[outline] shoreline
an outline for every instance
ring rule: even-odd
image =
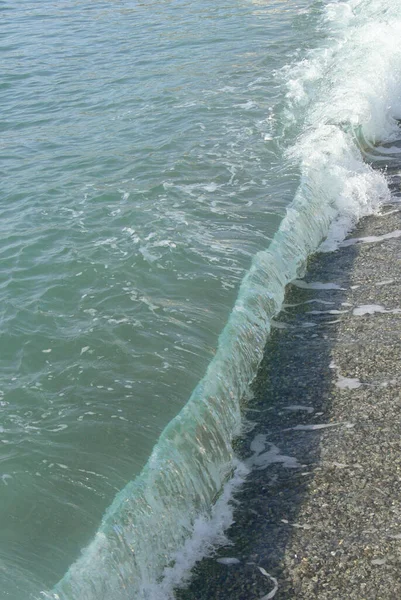
[[[401,214],[399,205],[385,205],[382,215],[363,218],[344,244],[334,253],[319,253],[312,256],[304,279],[287,287],[284,309],[277,318],[253,387],[254,396],[244,412],[253,429],[238,441],[238,455],[252,468],[248,478],[236,496],[235,522],[227,532],[231,545],[219,548],[215,555],[196,564],[189,587],[176,593],[178,600],[248,600],[274,598],[280,600],[315,598],[321,600],[356,599],[387,599],[401,594],[401,500],[397,498],[401,472],[401,423],[399,417],[401,406],[401,280]]]

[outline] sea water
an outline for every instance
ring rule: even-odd
[[[397,164],[398,120],[401,116],[401,4],[392,0],[349,0],[345,2],[278,0],[201,0],[5,1],[0,3],[1,176],[0,297],[1,322],[0,423],[0,597],[15,600],[46,598],[68,600],[167,600],[198,558],[221,540],[231,517],[230,494],[245,479],[247,467],[236,462],[231,443],[241,429],[241,403],[255,374],[270,327],[270,318],[280,310],[286,283],[302,275],[307,257],[322,243],[325,250],[334,249],[361,216],[377,211],[389,198],[386,174],[370,167]]]

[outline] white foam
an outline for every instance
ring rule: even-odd
[[[264,434],[257,434],[250,444],[250,448],[255,455],[259,454],[260,453],[265,449],[267,436]]]
[[[369,236],[354,238],[350,238],[343,241],[340,245],[342,247],[346,247],[357,244],[376,243],[391,239],[397,238],[401,237],[401,230],[394,230],[394,231],[378,236]]]
[[[322,299],[318,298],[312,298],[314,299],[310,299],[303,302],[290,304],[283,304],[282,309],[290,308],[312,303],[318,303],[326,305],[331,305],[335,304],[335,302]]]
[[[49,432],[59,432],[64,430],[69,427],[68,426],[67,424],[60,424],[53,429],[48,429]]]
[[[285,410],[290,411],[304,411],[309,413],[313,413],[314,412],[314,408],[310,406],[298,405],[290,405],[282,408]]]
[[[314,298],[304,302],[304,304],[313,303],[318,303],[326,305],[331,305],[335,304],[335,302],[322,299],[318,298]]]
[[[367,214],[378,213],[382,203],[390,201],[391,197],[384,174],[373,170],[363,159],[363,148],[372,146],[379,140],[389,141],[400,137],[396,120],[401,114],[400,90],[401,52],[399,41],[401,34],[400,5],[389,0],[349,0],[345,2],[330,2],[324,9],[327,40],[323,45],[310,51],[306,59],[287,69],[285,75],[288,79],[288,119],[296,123],[303,119],[303,131],[288,155],[300,162],[303,184],[299,194],[304,197],[305,204],[318,195],[325,207],[324,216],[331,225],[326,239],[319,249],[325,251],[336,249],[358,220]]]
[[[393,279],[388,279],[386,280],[385,280],[375,283],[375,286],[379,286],[378,287],[392,284],[396,281]]]
[[[255,468],[258,470],[266,469],[269,465],[280,463],[286,468],[297,468],[301,466],[296,458],[282,454],[279,448],[275,444],[265,441],[267,440],[267,436],[263,434],[258,434],[251,444],[251,449],[254,453],[251,457],[247,459],[246,464],[250,469]],[[267,445],[270,449],[264,451]]]
[[[339,367],[332,361],[329,366],[329,368],[336,370],[337,374],[337,380],[335,383],[336,387],[343,389],[355,389],[360,388],[362,384],[358,378],[351,378],[345,377],[341,375]]]
[[[174,600],[174,589],[181,587],[187,582],[191,575],[191,570],[198,561],[212,554],[216,547],[229,544],[225,531],[233,522],[233,507],[232,502],[234,493],[243,483],[248,472],[248,467],[236,460],[234,476],[225,486],[220,497],[212,508],[210,517],[203,515],[196,519],[191,537],[187,539],[182,547],[172,558],[173,566],[165,568],[160,583],[149,583],[143,586],[143,597],[152,600]],[[225,561],[222,564],[236,564],[237,558],[222,558],[219,562]]]
[[[294,523],[290,523],[287,519],[281,519],[281,523],[282,522],[291,526],[298,529],[303,529],[307,530],[311,529],[311,526],[307,524]]]
[[[260,600],[272,600],[276,594],[279,588],[277,579],[270,574],[262,567],[258,566],[259,571],[267,578],[271,581],[272,581],[274,587],[273,588],[269,593],[263,596]]]
[[[351,378],[343,377],[342,375],[338,374],[338,379],[335,385],[339,388],[342,389],[355,389],[360,388],[362,384],[358,378]]]
[[[367,305],[361,305],[353,310],[353,314],[356,316],[372,315],[376,313],[399,314],[401,314],[401,308],[389,309],[385,309],[382,305],[370,304]]]
[[[240,560],[234,557],[223,557],[219,558],[215,561],[217,562],[224,565],[230,565],[239,564],[240,562]]]
[[[291,283],[299,288],[303,289],[324,290],[345,290],[341,286],[335,283],[327,282],[329,283],[315,282],[307,282],[303,280],[295,280]]]
[[[350,311],[346,310],[331,309],[329,310],[315,310],[307,311],[306,314],[311,314],[315,315],[322,314],[326,314],[335,315],[348,313]]]
[[[312,431],[325,429],[334,427],[343,426],[347,428],[353,427],[353,424],[346,422],[334,422],[336,423],[316,424],[312,424],[302,425],[302,424],[283,430],[286,431],[294,430],[297,431]]]

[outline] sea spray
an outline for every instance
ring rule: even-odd
[[[299,166],[300,179],[297,193],[268,249],[255,255],[250,269],[243,280],[233,311],[219,339],[218,349],[203,378],[180,413],[165,429],[141,475],[120,492],[106,513],[96,536],[53,591],[43,594],[48,598],[67,600],[119,600],[156,598],[159,588],[169,595],[179,582],[176,576],[168,577],[186,540],[193,539],[195,524],[210,519],[212,508],[233,473],[232,439],[241,429],[240,402],[256,372],[270,328],[270,320],[281,308],[286,284],[303,274],[307,258],[325,240],[324,249],[334,249],[361,216],[375,211],[390,197],[385,176],[364,162],[365,147],[396,138],[398,133],[401,51],[398,43],[401,33],[400,8],[389,0],[353,1],[327,4],[320,24],[327,38],[302,60],[286,69],[288,88],[287,102],[282,118],[289,130],[294,131],[296,139],[286,155]],[[181,574],[194,562],[187,560]]]
[[[197,561],[212,554],[217,546],[224,545],[230,545],[230,541],[224,533],[233,522],[234,509],[233,498],[234,493],[244,482],[249,470],[245,464],[234,459],[234,475],[224,486],[223,490],[217,501],[212,507],[210,514],[198,516],[195,521],[190,536],[173,556],[171,566],[165,568],[159,582],[150,584],[143,589],[143,596],[151,600],[174,600],[174,588],[183,587],[190,577],[192,568]],[[239,559],[231,558],[225,564],[239,563]]]

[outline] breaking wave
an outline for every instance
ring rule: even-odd
[[[303,275],[307,257],[319,247],[326,250],[334,249],[362,216],[377,211],[390,194],[384,172],[373,169],[367,160],[380,142],[388,142],[399,138],[401,55],[401,6],[391,0],[351,0],[329,3],[324,7],[319,23],[320,46],[309,51],[306,56],[278,73],[286,82],[286,97],[281,126],[294,141],[286,152],[285,160],[295,163],[299,171],[299,185],[294,199],[269,247],[255,255],[250,268],[242,282],[235,305],[219,339],[218,349],[203,378],[182,410],[163,432],[141,474],[121,491],[107,511],[93,540],[52,591],[41,593],[46,598],[69,600],[115,600],[168,598],[197,559],[222,540],[224,530],[231,522],[230,493],[245,478],[244,468],[235,463],[232,442],[241,429],[241,400],[246,394],[262,357],[272,318],[281,308],[286,284]]]

